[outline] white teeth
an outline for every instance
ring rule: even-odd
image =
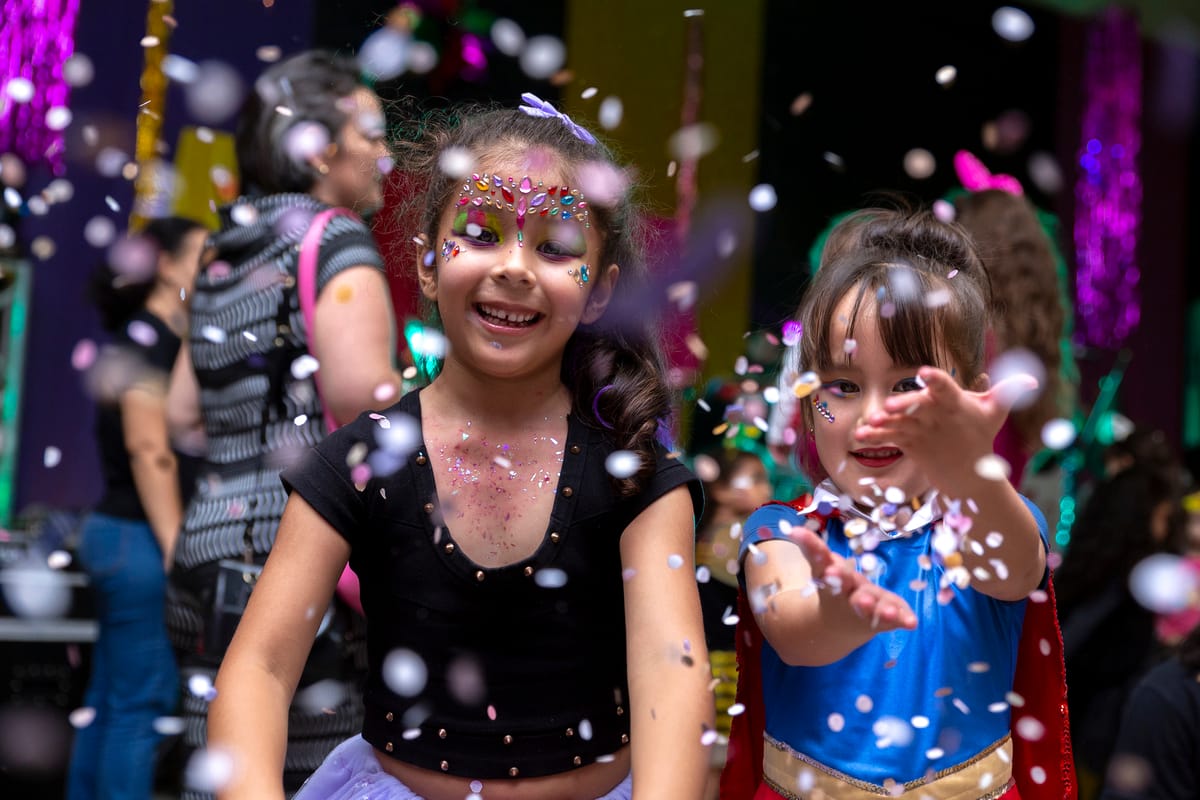
[[[515,323],[524,323],[529,322],[537,317],[537,313],[519,313],[507,311],[480,304],[480,309],[489,316]]]

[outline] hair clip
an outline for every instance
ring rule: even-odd
[[[569,268],[567,274],[575,278],[575,281],[580,288],[584,288],[590,279],[590,269],[588,264],[582,264],[578,272],[573,268]]]
[[[455,241],[447,239],[443,241],[441,252],[443,259],[447,262],[452,258],[457,256],[461,250]]]
[[[829,411],[827,402],[818,400],[818,396],[814,394],[812,397],[812,403],[815,409],[827,422],[832,423],[835,421],[835,416]]]
[[[519,105],[519,110],[530,116],[545,118],[557,118],[579,139],[588,144],[594,145],[598,143],[595,137],[584,128],[571,120],[569,116],[558,110],[554,106],[531,93],[526,92],[521,95],[522,100],[530,105]]]
[[[469,205],[480,206],[486,205],[516,213],[518,246],[523,246],[523,232],[526,216],[555,217],[564,220],[575,220],[584,224],[585,228],[590,228],[589,207],[582,193],[565,185],[545,187],[541,181],[535,185],[527,175],[518,182],[509,176],[506,181],[498,175],[474,174],[463,183],[457,205],[461,207]]]

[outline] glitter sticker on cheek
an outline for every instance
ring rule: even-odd
[[[444,261],[447,262],[451,259],[459,255],[460,249],[456,242],[452,240],[446,239],[443,242],[441,252]]]
[[[574,268],[569,268],[567,274],[575,279],[575,281],[580,288],[585,288],[590,279],[590,268],[588,264],[582,264],[578,271]]]

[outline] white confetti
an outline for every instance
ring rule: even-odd
[[[228,783],[233,776],[236,768],[235,757],[229,752],[214,748],[195,750],[187,764],[184,779],[185,787],[194,791],[214,793],[220,792]]]
[[[1020,737],[1029,741],[1038,741],[1045,735],[1045,726],[1040,721],[1033,717],[1025,716],[1019,719],[1015,726],[1015,731]]]
[[[566,60],[566,48],[562,41],[556,37],[545,35],[540,35],[529,38],[519,56],[519,63],[522,70],[530,77],[536,79],[548,79],[561,69]]]
[[[997,9],[992,16],[992,26],[997,35],[1010,42],[1022,42],[1030,38],[1034,32],[1035,28],[1032,18],[1023,10],[1009,6],[1004,6]]]
[[[15,103],[22,104],[30,102],[35,94],[35,87],[31,81],[22,77],[14,77],[9,80],[5,87],[5,92]]]
[[[1070,420],[1062,418],[1056,418],[1047,422],[1041,429],[1041,438],[1044,445],[1048,448],[1054,450],[1063,450],[1071,446],[1075,441],[1077,434],[1075,426]]]
[[[611,130],[617,128],[620,124],[623,118],[623,102],[617,96],[610,96],[602,100],[599,106],[597,117],[600,126],[606,130]]]
[[[152,727],[159,734],[165,736],[173,736],[181,734],[185,727],[185,722],[181,717],[173,716],[164,716],[156,718],[153,722]]]
[[[438,159],[439,169],[445,174],[457,179],[462,179],[472,174],[475,169],[475,158],[469,149],[459,146],[452,146],[443,150]]]
[[[428,676],[427,667],[418,654],[405,648],[398,648],[388,653],[384,660],[382,667],[384,681],[388,688],[404,697],[412,697],[418,695],[425,687]]]
[[[64,62],[62,70],[64,82],[73,87],[80,87],[88,84],[94,79],[94,66],[89,57],[81,53],[76,53]]]
[[[563,570],[554,568],[545,568],[537,571],[534,575],[534,580],[537,585],[543,588],[560,588],[566,585],[568,580],[567,575]]]
[[[509,18],[498,18],[493,22],[490,32],[492,40],[498,51],[508,56],[515,57],[520,53],[526,42],[526,36],[519,24]]]
[[[758,184],[751,189],[748,200],[752,209],[759,212],[763,212],[771,210],[777,203],[777,193],[773,186],[769,184]]]
[[[975,462],[975,471],[978,476],[985,479],[999,482],[1007,480],[1011,472],[1011,467],[1008,462],[998,455],[990,454],[982,457]]]
[[[1135,565],[1129,576],[1129,588],[1135,600],[1145,608],[1157,614],[1174,613],[1186,609],[1200,586],[1200,579],[1188,566],[1184,559],[1174,554],[1160,553],[1149,556]]]

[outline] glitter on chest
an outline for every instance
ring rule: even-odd
[[[508,496],[517,491],[526,494],[554,488],[558,481],[563,452],[555,438],[540,434],[530,437],[529,448],[530,454],[523,453],[520,445],[508,443],[491,444],[485,434],[476,441],[468,421],[466,429],[460,431],[461,444],[440,446],[438,452],[449,479],[448,487],[454,495],[465,489],[473,489],[477,492],[486,488],[496,495]],[[545,453],[547,444],[554,448]]]

